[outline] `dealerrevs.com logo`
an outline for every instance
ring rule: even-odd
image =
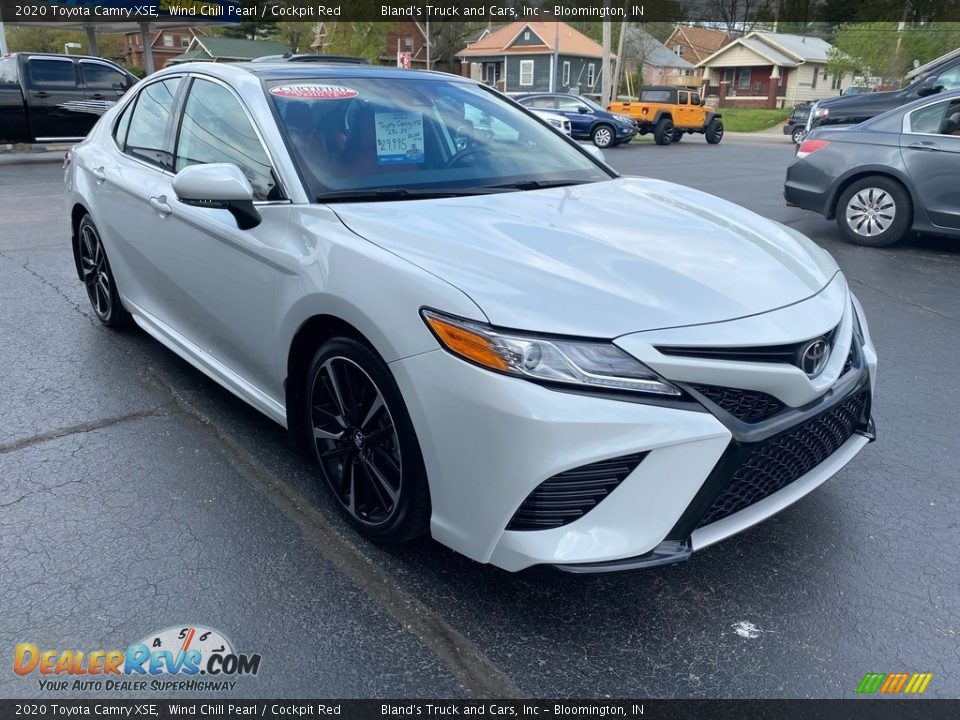
[[[256,676],[260,668],[261,654],[238,654],[224,635],[217,631],[199,626],[172,627],[152,634],[122,650],[73,650],[43,649],[32,643],[19,643],[14,650],[13,672],[21,676],[37,676],[40,690],[53,692],[70,691],[151,691],[233,691],[240,676]]]

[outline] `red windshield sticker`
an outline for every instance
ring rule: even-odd
[[[315,100],[333,100],[353,98],[359,94],[356,90],[341,86],[317,84],[292,84],[278,86],[271,88],[270,93],[279,97]]]

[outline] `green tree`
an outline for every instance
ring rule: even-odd
[[[387,35],[393,27],[394,23],[384,22],[338,22],[335,26],[327,25],[327,42],[325,46],[325,53],[348,55],[367,58],[376,65],[385,49]]]

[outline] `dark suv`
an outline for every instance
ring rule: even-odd
[[[880,114],[921,98],[946,91],[960,89],[960,49],[945,55],[941,61],[933,63],[908,86],[896,91],[847,95],[820,100],[814,104],[807,125],[807,132],[815,128],[824,126],[857,124]]]
[[[570,120],[572,138],[590,140],[599,148],[607,148],[627,143],[638,133],[637,127],[632,118],[607,111],[589,98],[563,93],[527,93],[514,96],[515,100],[526,107],[532,109],[543,110],[561,115]]]
[[[790,115],[784,123],[783,132],[786,135],[790,135],[792,140],[795,145],[799,145],[806,133],[806,127],[812,105],[808,102],[794,107]]]

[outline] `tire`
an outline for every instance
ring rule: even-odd
[[[339,337],[325,342],[316,352],[307,370],[303,411],[312,454],[328,487],[347,519],[363,536],[380,543],[399,544],[427,533],[430,516],[430,497],[425,468],[413,425],[397,385],[385,363],[368,347],[351,338]]]
[[[683,131],[675,130],[673,133],[671,142],[674,143],[680,142],[683,138],[685,134]]]
[[[615,144],[615,131],[612,126],[605,124],[599,124],[591,131],[591,140],[596,147],[603,149],[611,147]]]
[[[799,145],[802,141],[805,136],[806,132],[806,128],[801,126],[794,129],[791,134],[791,140],[795,145]]]
[[[912,223],[912,202],[906,190],[897,182],[885,176],[874,175],[859,179],[846,188],[839,198],[835,207],[836,220],[841,233],[848,242],[859,245],[873,247],[889,246],[901,240],[908,232]]]
[[[83,282],[94,313],[102,324],[109,327],[120,327],[130,324],[131,316],[124,307],[117,291],[116,283],[98,230],[89,214],[85,214],[81,219],[77,231],[77,260]]]
[[[672,140],[674,130],[673,123],[671,118],[663,117],[656,124],[654,131],[654,139],[656,144],[661,145],[669,145]]]
[[[705,134],[707,143],[712,144],[718,144],[721,142],[724,132],[723,123],[717,119],[711,120],[706,129]]]

